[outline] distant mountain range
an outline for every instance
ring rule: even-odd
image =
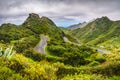
[[[85,27],[87,24],[93,21],[94,21],[94,19],[92,20],[88,21],[90,22],[85,22],[72,25],[68,26],[67,28],[71,30],[72,30]]]
[[[80,23],[69,26],[68,29],[74,30],[75,29],[84,27],[87,23],[85,22],[81,23]]]

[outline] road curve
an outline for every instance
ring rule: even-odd
[[[95,49],[101,54],[109,54],[110,52],[110,51],[103,49],[93,47],[89,46],[90,47]],[[70,41],[69,40],[68,38],[64,36],[63,38],[64,42],[68,42],[68,43],[80,46],[82,45],[82,43],[78,41],[78,44]],[[77,40],[77,39],[76,38],[76,40]]]
[[[34,49],[35,51],[43,54],[46,54],[45,49],[47,45],[48,38],[47,37],[42,35],[41,37],[40,35],[41,40],[40,41],[36,46]]]

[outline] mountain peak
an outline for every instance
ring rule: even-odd
[[[40,19],[39,15],[34,13],[30,13],[28,17],[23,24],[26,24],[36,22],[40,21]]]
[[[40,18],[38,14],[34,13],[30,13],[29,16],[29,18]]]
[[[102,16],[101,18],[106,19],[110,19],[106,16]]]
[[[98,18],[95,20],[102,21],[112,21],[106,16],[102,16],[104,17]]]
[[[112,22],[108,17],[104,16],[100,18],[97,18],[94,22],[93,20],[94,24],[94,25],[98,26],[102,25],[103,26],[104,24],[104,27],[109,24],[110,26]]]
[[[28,17],[24,23],[23,22],[23,26],[31,30],[32,31],[37,34],[46,34],[50,35],[54,32],[51,31],[58,30],[57,27],[52,20],[47,17],[42,16],[44,17],[39,17],[39,15],[34,13],[30,13]]]
[[[55,26],[56,26],[54,22],[50,19],[47,17],[43,16],[39,19],[41,19],[41,21],[43,21]]]

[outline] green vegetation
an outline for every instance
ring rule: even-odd
[[[4,52],[1,46],[0,53],[0,57],[1,55],[4,59],[5,60],[10,60],[11,58],[11,57],[16,53],[12,51],[13,47],[13,46],[10,48],[5,49],[5,50]]]
[[[105,45],[109,47],[111,46],[105,44],[112,42],[112,45],[116,46],[113,50],[111,54],[100,54],[92,45],[92,47],[85,44],[86,45],[77,45],[78,41],[72,37],[69,33],[64,30],[59,28],[55,25],[53,21],[52,21],[46,17],[41,17],[41,18],[36,14],[32,13],[23,24],[19,26],[12,24],[3,24],[0,28],[0,75],[0,80],[119,80],[120,78],[120,50],[119,45],[115,45],[119,42],[118,34],[112,35],[114,31],[114,30],[118,29],[117,24],[118,22],[114,23],[115,26],[113,31],[108,31],[107,33],[108,28],[110,30],[113,25],[113,21],[111,21],[105,17],[104,17],[93,22],[88,24],[84,29],[82,28],[84,31],[77,34],[77,37],[81,36],[80,40],[89,44],[89,43],[93,43],[103,39],[103,34],[111,35],[116,37],[112,38],[109,36],[103,41],[105,42],[101,42],[98,46]],[[40,40],[40,35],[44,35],[48,36],[49,40],[47,42],[47,46],[45,50],[47,54],[46,55],[36,52],[34,49],[41,39]],[[69,38],[67,39],[71,41],[71,43],[67,42],[64,42],[63,37]],[[88,31],[88,33],[84,34],[89,28],[90,25],[92,29],[92,30],[96,32]],[[87,35],[91,33],[96,35]],[[98,39],[95,38],[99,35],[100,35]],[[8,47],[12,45],[14,45],[14,47]],[[75,34],[73,30],[72,36],[74,34]],[[103,30],[103,29],[106,25],[105,30]],[[79,31],[79,29],[78,29],[74,31]],[[109,38],[111,40],[106,40]]]
[[[77,37],[82,43],[89,45],[95,46],[97,45],[98,47],[103,46],[108,49],[113,49],[111,48],[119,47],[120,44],[119,43],[120,25],[120,21],[112,21],[110,20],[106,17],[101,17],[103,18],[99,18],[91,22],[86,26],[82,28],[76,29],[72,31],[69,31],[69,33],[73,36]]]

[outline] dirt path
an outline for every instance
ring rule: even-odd
[[[40,36],[41,40],[40,41],[36,46],[34,49],[35,51],[43,54],[46,54],[45,49],[47,45],[47,40],[49,39],[45,36]]]

